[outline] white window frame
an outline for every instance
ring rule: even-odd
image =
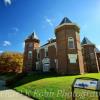
[[[46,47],[45,50],[45,57],[47,57],[46,52],[48,52],[48,47]]]
[[[75,49],[74,38],[72,37],[68,37],[68,49]],[[69,46],[69,42],[73,42],[73,47],[72,48]]]

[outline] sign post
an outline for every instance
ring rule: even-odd
[[[75,88],[84,89],[88,90],[97,91],[98,93],[98,100],[100,100],[100,80],[98,79],[85,77],[80,77],[82,78],[76,78],[73,83],[72,86],[72,100],[75,100],[75,91],[74,93]]]

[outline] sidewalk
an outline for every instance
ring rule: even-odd
[[[29,97],[25,96],[24,95],[17,92],[11,89],[7,89],[9,90],[1,90],[0,93],[0,100],[34,100],[30,98]]]
[[[17,92],[11,89],[7,89],[7,87],[5,87],[5,81],[1,80],[0,81],[0,100],[34,100],[26,96],[24,96],[24,95]]]

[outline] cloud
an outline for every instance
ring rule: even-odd
[[[1,51],[0,49],[0,53],[3,53],[2,49]]]
[[[45,21],[51,26],[53,26],[52,20],[46,17],[45,16]]]
[[[19,28],[15,27],[13,27],[12,29],[11,27],[11,32],[8,34],[17,34],[19,32]]]
[[[4,0],[5,5],[8,6],[6,5],[11,5],[12,4],[12,0]]]
[[[10,46],[11,44],[11,42],[9,41],[4,41],[3,46]]]
[[[19,30],[17,27],[13,27],[12,30],[16,32],[20,31]]]

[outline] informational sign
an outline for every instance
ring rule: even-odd
[[[70,61],[70,63],[76,63],[77,58],[77,54],[68,54],[68,57]]]
[[[82,88],[87,89],[96,90],[97,88],[97,81],[93,80],[87,80],[77,79],[74,85],[74,87]]]
[[[99,92],[98,93],[98,100],[100,100],[100,80],[99,79],[91,78],[83,77],[81,78],[76,78],[73,83],[72,86],[72,100],[75,100],[75,96],[74,89],[76,88],[90,90]]]

